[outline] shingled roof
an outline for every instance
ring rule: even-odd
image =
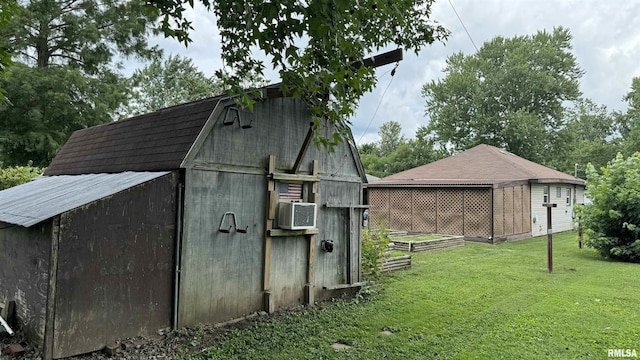
[[[368,187],[395,186],[399,185],[416,186],[435,186],[442,185],[467,186],[471,185],[478,186],[496,186],[501,184],[517,182],[540,183],[563,183],[584,185],[586,181],[530,161],[506,151],[489,145],[482,144],[450,157],[428,164],[392,175],[370,183]]]
[[[85,129],[74,132],[48,167],[44,175],[70,175],[96,173],[117,173],[127,171],[161,171],[178,169],[219,100],[225,96],[220,96],[162,109],[158,111],[111,123]]]

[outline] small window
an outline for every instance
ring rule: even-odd
[[[549,201],[549,186],[544,186],[543,189],[543,203],[548,203]]]
[[[566,205],[571,205],[571,188],[567,188],[566,191]]]
[[[302,200],[303,194],[302,184],[298,183],[279,183],[279,198],[281,199],[298,200]]]
[[[562,196],[562,188],[560,187],[556,187],[556,196],[557,198],[561,198]]]

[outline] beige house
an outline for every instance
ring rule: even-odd
[[[501,149],[483,144],[447,158],[368,183],[369,200],[371,209],[371,226],[405,231],[464,235],[466,239],[494,243],[503,241],[547,234],[545,203],[553,203],[557,206],[552,211],[552,229],[554,233],[574,229],[573,204],[584,202],[585,181],[527,160]]]

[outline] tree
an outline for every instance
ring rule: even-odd
[[[405,142],[404,136],[401,135],[402,127],[401,129],[401,124],[395,121],[388,121],[383,124],[379,129],[378,133],[379,137],[379,155],[383,157],[387,156],[397,149],[399,145]]]
[[[578,208],[579,218],[585,229],[585,244],[598,250],[603,257],[633,262],[640,262],[640,202],[638,198],[640,194],[640,153],[636,153],[626,159],[620,154],[603,169],[601,174],[591,165],[587,173],[587,186],[592,203]]]
[[[421,126],[416,133],[415,139],[406,140],[400,136],[401,130],[401,124],[392,121],[383,124],[379,130],[380,141],[378,143],[364,144],[359,147],[359,151],[362,163],[366,173],[372,175],[379,177],[384,177],[438,160],[444,157],[444,153],[435,149],[433,141],[428,137],[428,132],[424,126]],[[382,149],[384,144],[389,150],[384,151]]]
[[[623,138],[623,144],[622,146],[624,153],[630,155],[637,151],[640,151],[640,77],[636,77],[632,79],[631,89],[623,98],[628,104],[628,108],[625,114],[621,114],[618,119],[619,130]]]
[[[209,78],[197,68],[189,58],[184,58],[177,55],[171,55],[163,61],[155,59],[143,69],[136,70],[131,78],[131,99],[127,108],[127,114],[131,116],[146,113],[174,105],[218,95],[224,92],[220,79]]]
[[[571,36],[568,30],[558,27],[551,34],[543,31],[531,36],[518,36],[510,39],[497,37],[483,45],[476,54],[468,56],[458,53],[448,57],[443,80],[433,81],[424,85],[423,94],[426,100],[426,114],[430,119],[429,128],[436,142],[452,147],[455,151],[461,151],[482,143],[500,147],[530,160],[543,162],[545,154],[550,154],[557,139],[558,130],[563,126],[563,103],[578,99],[580,94],[578,81],[582,74],[571,51]]]
[[[16,10],[17,6],[13,0],[0,0],[0,32],[1,32],[8,27],[11,18]],[[11,63],[11,54],[9,50],[6,46],[0,45],[0,78],[5,76],[8,67]],[[0,103],[6,103],[8,100],[6,96],[6,91],[0,86]]]
[[[135,1],[57,0],[26,0],[19,3],[18,9],[6,28],[0,30],[0,46],[10,49],[22,64],[17,64],[8,71],[6,79],[1,80],[0,88],[5,88],[9,99],[15,106],[0,106],[0,159],[6,165],[24,165],[30,159],[35,166],[46,166],[71,133],[78,129],[113,120],[114,111],[126,101],[124,78],[119,74],[118,64],[114,62],[115,57],[138,56],[144,59],[150,59],[159,54],[158,49],[148,47],[146,38],[156,17],[142,3]]]
[[[559,140],[555,148],[555,155],[550,158],[548,165],[552,166],[561,171],[573,173],[577,164],[582,176],[589,162],[597,169],[606,166],[609,161],[614,158],[621,149],[620,142],[620,137],[617,130],[616,119],[621,114],[615,113],[609,113],[605,105],[599,106],[588,99],[581,99],[576,102],[574,107],[567,109],[565,115],[566,126],[560,132],[558,136]]]
[[[238,103],[251,107],[253,98],[239,86],[241,75],[248,73],[263,74],[265,63],[253,56],[252,49],[258,48],[265,54],[282,79],[281,90],[286,94],[306,101],[312,111],[315,129],[324,121],[336,126],[337,131],[330,140],[316,134],[316,139],[320,144],[329,145],[348,139],[348,118],[353,114],[362,95],[372,89],[377,81],[373,69],[356,64],[385,46],[394,45],[417,52],[427,45],[446,38],[447,32],[444,28],[429,20],[433,0],[413,1],[406,0],[394,1],[365,0],[356,2],[328,0],[292,1],[279,0],[266,2],[261,0],[231,1],[219,1],[201,0],[205,7],[215,13],[222,40],[222,59],[227,71],[218,72],[233,93],[243,94]],[[162,27],[166,34],[188,43],[191,24],[183,15],[187,2],[193,7],[193,1],[179,0],[159,0],[150,2],[150,6],[158,10],[163,17]]]

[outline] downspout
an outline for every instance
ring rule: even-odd
[[[182,232],[183,214],[183,208],[182,201],[183,203],[184,184],[179,181],[178,187],[176,217],[176,233],[175,256],[174,292],[173,297],[173,316],[172,329],[175,330],[178,328],[178,312],[179,290],[181,263]]]

